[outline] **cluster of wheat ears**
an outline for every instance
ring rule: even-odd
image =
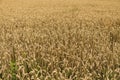
[[[46,1],[40,0],[28,0],[22,1],[24,0],[18,0],[18,2],[14,0],[3,1],[0,5],[0,80],[120,80],[120,8],[118,0],[112,1],[114,0],[90,0],[84,0],[86,1],[80,0],[44,0]]]

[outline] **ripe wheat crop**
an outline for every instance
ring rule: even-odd
[[[120,80],[120,4],[120,0],[0,0],[0,80]]]

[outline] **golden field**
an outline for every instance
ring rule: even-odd
[[[0,80],[120,80],[120,0],[0,0]]]

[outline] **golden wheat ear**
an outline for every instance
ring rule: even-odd
[[[110,33],[110,49],[113,53],[113,50],[114,44],[119,43],[120,43],[120,32],[116,30],[111,32]]]
[[[116,42],[120,44],[120,30],[119,30],[117,35],[117,39]]]
[[[113,41],[119,43],[120,43],[120,31],[118,30],[116,30],[110,33],[113,34]]]
[[[109,39],[110,45],[110,49],[113,53],[113,45],[114,43],[113,38],[113,34],[114,33],[110,32],[110,41]]]

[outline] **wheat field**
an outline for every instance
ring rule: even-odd
[[[0,0],[0,80],[120,80],[120,0]]]

